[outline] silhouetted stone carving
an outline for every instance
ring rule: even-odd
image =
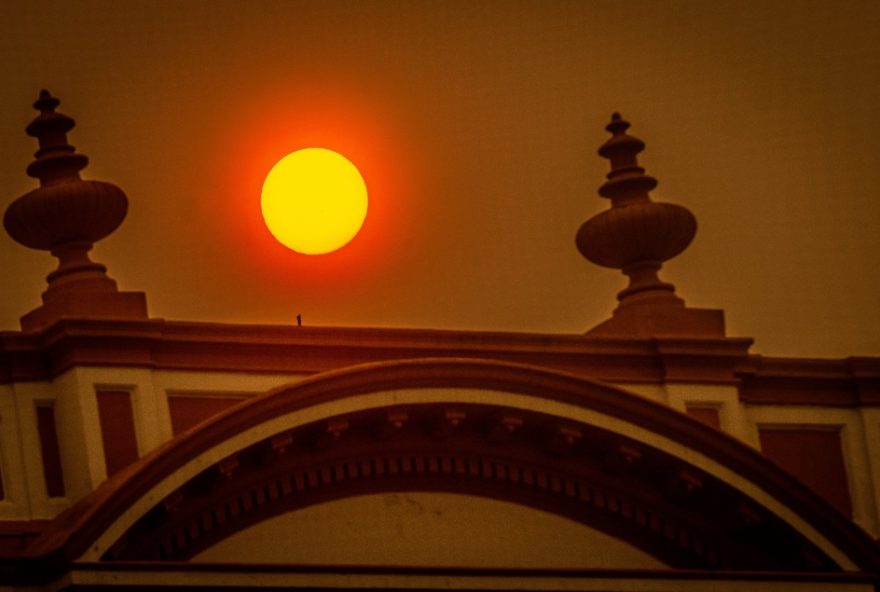
[[[611,170],[607,175],[607,181],[599,188],[599,194],[611,200],[612,207],[587,220],[578,231],[576,239],[578,249],[587,259],[601,266],[619,269],[629,277],[629,286],[618,294],[619,305],[612,318],[588,332],[592,335],[609,335],[635,337],[672,336],[724,337],[723,311],[686,308],[683,300],[676,295],[674,286],[659,279],[658,272],[663,263],[684,251],[694,238],[697,224],[693,214],[683,206],[652,201],[648,193],[657,186],[657,181],[638,165],[637,156],[645,147],[645,143],[625,132],[631,125],[615,112],[606,128],[613,136],[599,148],[599,154],[611,161]]]
[[[95,242],[111,234],[121,223],[127,214],[128,202],[124,192],[115,185],[101,181],[81,180],[79,173],[88,163],[87,156],[75,153],[75,148],[67,142],[66,134],[76,125],[73,119],[54,110],[61,102],[43,89],[34,106],[41,113],[25,128],[28,135],[38,138],[39,146],[34,160],[27,168],[27,174],[40,180],[40,187],[20,197],[9,206],[4,215],[4,228],[13,239],[30,248],[48,250],[59,259],[59,267],[47,276],[48,286],[42,297],[43,305],[21,318],[22,328],[27,331],[40,329],[63,317],[92,318],[147,318],[145,294],[119,292],[114,280],[107,276],[105,266],[92,261],[88,254]]]

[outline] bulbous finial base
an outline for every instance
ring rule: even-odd
[[[606,128],[612,135],[599,149],[599,154],[610,160],[611,169],[598,193],[611,200],[611,207],[587,220],[580,228],[576,237],[577,247],[584,257],[598,265],[621,270],[629,279],[629,285],[617,295],[619,304],[612,318],[590,331],[589,335],[628,336],[649,337],[659,335],[724,336],[723,314],[719,311],[688,309],[671,284],[660,280],[658,273],[663,263],[684,251],[694,239],[697,226],[696,219],[688,209],[679,205],[652,201],[649,193],[658,183],[638,164],[637,155],[645,149],[645,142],[626,133],[630,125],[616,112]]]
[[[664,282],[659,279],[658,273],[662,265],[660,261],[641,261],[622,268],[623,273],[629,277],[630,281],[627,288],[618,293],[617,297],[622,305],[631,305],[649,300],[653,301],[658,299],[674,301],[684,304],[683,300],[674,295],[675,289],[673,284]]]
[[[64,243],[84,241],[94,243],[111,234],[123,221],[127,213],[128,201],[123,191],[111,183],[77,179],[38,188],[20,197],[10,204],[4,215],[3,223],[8,234],[19,243],[32,249],[51,250]]]
[[[121,319],[148,319],[146,296],[139,292],[120,292],[115,281],[106,274],[106,267],[91,260],[88,254],[92,247],[92,243],[85,241],[71,241],[52,249],[52,254],[59,259],[59,266],[47,276],[48,286],[42,296],[43,304],[20,319],[23,331],[38,331],[64,318]]]
[[[37,330],[64,316],[104,318],[147,318],[145,296],[140,293],[120,293],[113,279],[106,275],[106,267],[91,260],[88,255],[93,243],[111,234],[123,221],[127,213],[128,201],[123,191],[114,185],[106,182],[81,180],[79,172],[89,162],[86,156],[77,153],[67,140],[67,133],[76,125],[73,119],[54,110],[61,102],[44,89],[33,106],[41,113],[25,128],[28,134],[38,139],[40,146],[26,172],[40,180],[40,187],[18,198],[6,210],[3,221],[5,229],[14,240],[30,248],[48,250],[59,259],[59,267],[47,276],[48,286],[43,295],[43,305],[21,319],[23,330]]]
[[[625,133],[631,125],[615,112],[606,128],[613,136],[599,148],[599,154],[611,161],[611,170],[607,175],[608,180],[598,192],[611,200],[611,208],[592,217],[581,226],[576,237],[577,247],[585,258],[599,265],[622,270],[630,279],[630,286],[618,294],[621,305],[642,303],[659,299],[682,303],[674,294],[674,285],[660,281],[657,273],[664,262],[683,252],[695,237],[697,221],[688,209],[678,205],[652,201],[648,192],[656,186],[656,179],[645,174],[645,169],[638,165],[637,154],[644,150],[645,142]]]

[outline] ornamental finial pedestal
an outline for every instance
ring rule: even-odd
[[[140,292],[119,292],[115,282],[106,273],[106,267],[91,260],[88,253],[95,242],[109,235],[121,224],[127,213],[128,201],[122,190],[110,183],[80,179],[79,173],[88,163],[88,159],[67,142],[66,134],[76,125],[73,119],[54,110],[61,102],[44,89],[33,106],[41,113],[26,127],[27,134],[38,139],[39,145],[34,161],[27,167],[27,174],[40,180],[40,187],[18,198],[6,210],[3,222],[7,233],[16,241],[30,248],[46,250],[59,259],[59,267],[47,276],[48,286],[42,297],[43,305],[20,318],[22,329],[26,331],[39,330],[64,317],[86,318],[147,319],[146,297]]]
[[[674,285],[660,280],[658,273],[663,263],[684,251],[694,238],[697,224],[693,214],[683,206],[652,201],[648,193],[657,186],[657,181],[638,165],[637,156],[645,147],[645,143],[625,132],[631,125],[615,112],[606,128],[613,136],[599,148],[599,154],[612,162],[606,181],[599,189],[599,194],[611,201],[611,208],[596,215],[584,223],[577,233],[576,241],[579,251],[590,261],[602,266],[621,270],[629,279],[629,285],[617,295],[619,304],[612,317],[587,333],[596,336],[649,337],[664,336],[725,337],[723,311],[687,308],[682,299],[676,295]]]

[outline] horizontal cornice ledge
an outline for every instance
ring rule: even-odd
[[[737,372],[742,381],[740,395],[743,402],[755,405],[794,405],[840,407],[880,406],[880,357],[852,357],[841,359],[826,359],[767,357],[755,355]]]
[[[748,361],[749,338],[701,338],[636,339],[591,337],[579,334],[547,334],[453,330],[222,324],[166,320],[64,319],[38,332],[0,332],[0,383],[47,380],[75,366],[137,367],[174,370],[276,373],[314,373],[361,363],[421,357],[471,357],[532,364],[609,382],[640,383],[684,382],[738,384],[736,370]]]

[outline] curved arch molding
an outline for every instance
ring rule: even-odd
[[[271,392],[231,409],[161,447],[109,481],[63,515],[35,547],[35,554],[45,559],[120,561],[185,560],[242,529],[277,515],[322,502],[369,493],[404,491],[435,491],[460,493],[514,502],[567,517],[632,544],[674,568],[793,572],[878,571],[878,550],[873,540],[822,500],[745,445],[672,410],[626,392],[582,378],[528,366],[479,360],[424,359],[366,365],[322,374]]]

